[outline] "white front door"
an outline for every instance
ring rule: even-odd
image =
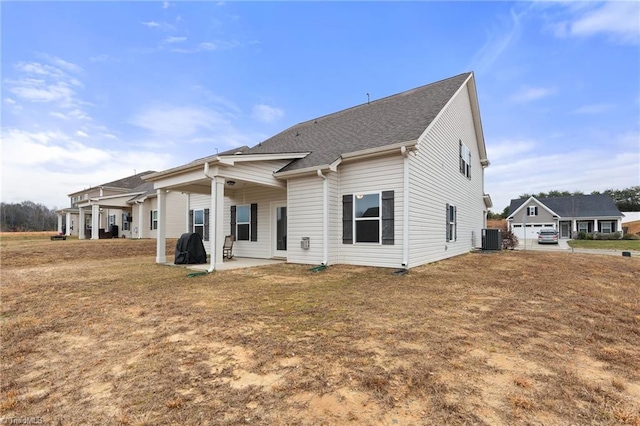
[[[272,257],[287,257],[287,207],[285,202],[271,204],[272,216]]]

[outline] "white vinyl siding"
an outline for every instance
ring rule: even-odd
[[[166,238],[179,238],[185,232],[186,226],[187,195],[180,192],[170,191],[166,195],[166,215],[165,226]],[[157,238],[157,229],[150,230],[150,211],[157,210],[157,197],[147,198],[142,205],[142,209],[137,205],[133,205],[133,217],[132,226],[134,230],[131,237],[136,238],[139,236],[135,233],[135,228],[139,227],[139,222],[137,214],[142,214],[142,228],[138,230],[141,238]]]
[[[398,148],[398,153],[383,157],[369,159],[341,165],[338,170],[339,186],[338,200],[340,200],[340,212],[338,220],[340,228],[338,250],[338,262],[348,264],[394,268],[402,266],[403,206],[403,159]],[[343,195],[350,195],[383,192],[381,191],[394,191],[394,245],[383,245],[368,243],[356,243],[354,234],[354,244],[342,244],[341,226],[342,206],[341,201]]]
[[[409,155],[410,190],[409,223],[410,231],[409,268],[468,252],[475,246],[480,246],[481,230],[484,224],[483,175],[468,90],[466,86],[459,91],[436,119],[431,127],[419,138],[416,155]],[[457,238],[455,243],[447,242],[445,207],[447,203],[456,206],[457,214],[456,227]],[[460,173],[460,140],[469,148],[471,160],[471,179]]]
[[[320,264],[323,259],[323,178],[316,176],[309,176],[289,180],[288,185],[288,261],[292,263],[313,264]],[[300,243],[302,237],[310,237],[310,249],[302,249]]]
[[[273,161],[265,161],[247,162],[243,163],[239,162],[231,167],[221,166],[226,180],[242,180],[265,185],[280,186],[284,189],[286,181],[280,180],[273,179],[273,173],[292,161],[290,160],[275,160]]]

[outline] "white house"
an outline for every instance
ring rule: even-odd
[[[165,239],[172,220],[167,213],[168,193],[177,192],[189,194],[188,230],[202,234],[211,260],[211,271],[223,264],[222,249],[225,235],[235,235],[234,252],[237,257],[282,258],[292,263],[313,264],[348,264],[400,268],[409,268],[468,252],[480,243],[481,229],[485,226],[487,209],[492,206],[490,197],[484,193],[484,169],[488,164],[473,73],[465,73],[454,77],[298,124],[247,150],[234,154],[221,154],[194,161],[188,164],[145,176],[154,186],[157,196],[157,263],[166,263]]]

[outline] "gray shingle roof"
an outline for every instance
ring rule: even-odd
[[[129,189],[133,189],[141,185],[146,183],[141,177],[151,173],[155,173],[155,171],[150,170],[140,173],[100,185],[98,187],[107,187]]]
[[[342,154],[404,142],[413,141],[417,139],[472,73],[466,73],[381,99],[300,123],[270,138],[248,150],[244,155],[311,152],[305,158],[294,161],[280,171],[285,171],[330,164],[339,158]]]
[[[605,194],[598,195],[583,195],[539,198],[535,198],[561,217],[593,217],[616,216],[623,217],[621,213],[610,196]],[[527,199],[515,199],[511,200],[509,211],[509,215],[515,212]]]

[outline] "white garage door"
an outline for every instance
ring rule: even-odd
[[[537,239],[539,231],[543,228],[555,228],[554,224],[550,223],[551,224],[526,224],[526,228],[523,224],[513,224],[512,229],[513,233],[520,239],[524,238],[529,239]]]

